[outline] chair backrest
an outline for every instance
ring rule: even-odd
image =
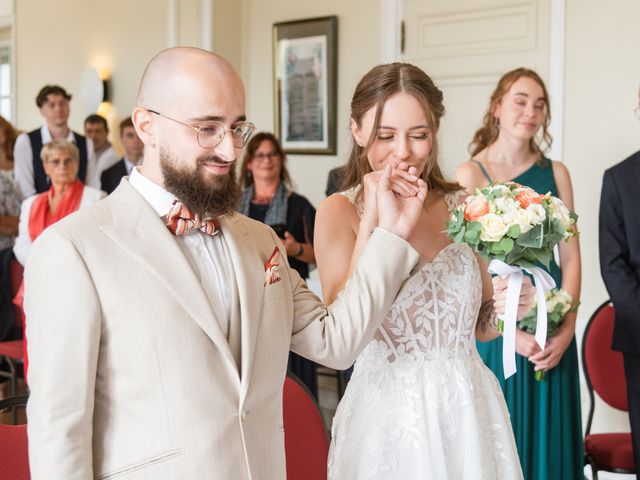
[[[16,258],[12,258],[10,262],[10,273],[11,277],[12,297],[15,297],[22,283],[23,277],[23,267]],[[17,306],[15,306],[15,313],[16,315],[15,326],[22,328],[24,325],[23,311]]]
[[[598,308],[591,317],[584,332],[582,351],[582,357],[585,375],[589,388],[594,390],[609,405],[620,410],[628,411],[626,383],[622,353],[611,349],[615,312],[613,305],[608,300]]]
[[[27,425],[6,425],[0,424],[0,462],[1,478],[4,480],[30,480],[28,453]],[[14,397],[0,401],[0,411],[13,406],[26,404],[26,396]]]
[[[287,480],[327,480],[327,464],[329,445],[328,434],[319,409],[313,397],[304,384],[292,374],[288,373],[284,383],[283,404],[283,414],[285,434],[285,445],[287,476]]]

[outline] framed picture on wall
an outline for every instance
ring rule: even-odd
[[[337,16],[324,17],[277,23],[273,27],[274,90],[275,106],[275,133],[287,153],[310,154],[336,154],[337,40]]]

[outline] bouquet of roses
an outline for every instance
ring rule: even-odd
[[[573,305],[573,298],[569,293],[562,289],[555,288],[545,293],[546,306],[547,312],[548,336],[554,336],[557,332],[566,314],[572,312],[576,312],[579,304]],[[519,328],[532,334],[536,332],[537,316],[537,301],[534,301],[532,308],[519,322]],[[545,373],[542,369],[535,372],[535,379],[539,381],[544,379]]]
[[[499,320],[498,329],[504,336],[503,359],[506,378],[515,372],[515,335],[517,306],[524,270],[531,274],[535,280],[538,302],[544,304],[544,293],[554,287],[555,283],[545,270],[538,268],[537,263],[549,267],[555,245],[560,241],[576,235],[575,224],[577,216],[566,207],[562,201],[549,193],[542,195],[527,187],[512,182],[495,184],[479,189],[453,212],[447,226],[448,237],[458,243],[466,243],[488,261],[490,272],[509,279],[505,317]],[[546,342],[547,329],[546,308],[539,308],[537,312],[536,340],[543,350]]]
[[[553,248],[560,241],[575,235],[574,225],[577,218],[575,214],[569,211],[562,201],[549,193],[542,195],[527,187],[514,183],[498,183],[477,190],[475,195],[468,196],[465,203],[454,211],[448,225],[448,236],[457,243],[466,243],[487,260],[498,259],[508,264],[523,267],[535,267],[538,262],[548,267],[553,254]]]

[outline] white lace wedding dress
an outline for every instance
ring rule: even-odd
[[[506,405],[496,378],[480,359],[475,346],[475,327],[481,302],[481,278],[475,255],[467,245],[451,244],[441,250],[433,261],[418,266],[403,286],[386,318],[373,339],[357,359],[352,377],[334,418],[329,463],[329,480],[389,479],[400,480],[419,479],[449,480],[456,479],[520,479],[522,475]],[[448,194],[445,198],[451,210],[458,203],[458,194]],[[355,190],[342,193],[354,202]]]

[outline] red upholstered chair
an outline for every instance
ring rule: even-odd
[[[4,425],[0,424],[0,477],[3,480],[30,480],[28,456],[27,425]],[[11,397],[0,401],[0,411],[19,406],[25,406],[28,398],[25,394],[21,396]]]
[[[618,473],[636,473],[630,433],[610,433],[590,434],[595,406],[594,391],[609,405],[619,410],[628,411],[626,384],[622,353],[611,349],[614,320],[614,307],[608,300],[599,306],[591,317],[585,330],[582,343],[582,357],[584,373],[589,391],[590,405],[585,436],[585,464],[590,464],[594,480],[598,479],[597,472],[601,470]]]
[[[0,342],[0,357],[3,357],[9,366],[9,374],[0,370],[0,376],[4,376],[10,378],[10,395],[13,396],[17,395],[17,363],[23,362],[24,358],[24,344],[23,340],[11,340]],[[14,297],[22,283],[23,273],[23,266],[14,258],[10,262],[11,274],[11,284]],[[20,329],[24,328],[24,320],[22,310],[15,306],[15,326]]]
[[[296,376],[289,372],[285,378],[283,400],[283,415],[285,434],[285,445],[287,476],[287,480],[327,480],[327,463],[329,444],[328,434],[318,406],[313,397],[306,387]]]

